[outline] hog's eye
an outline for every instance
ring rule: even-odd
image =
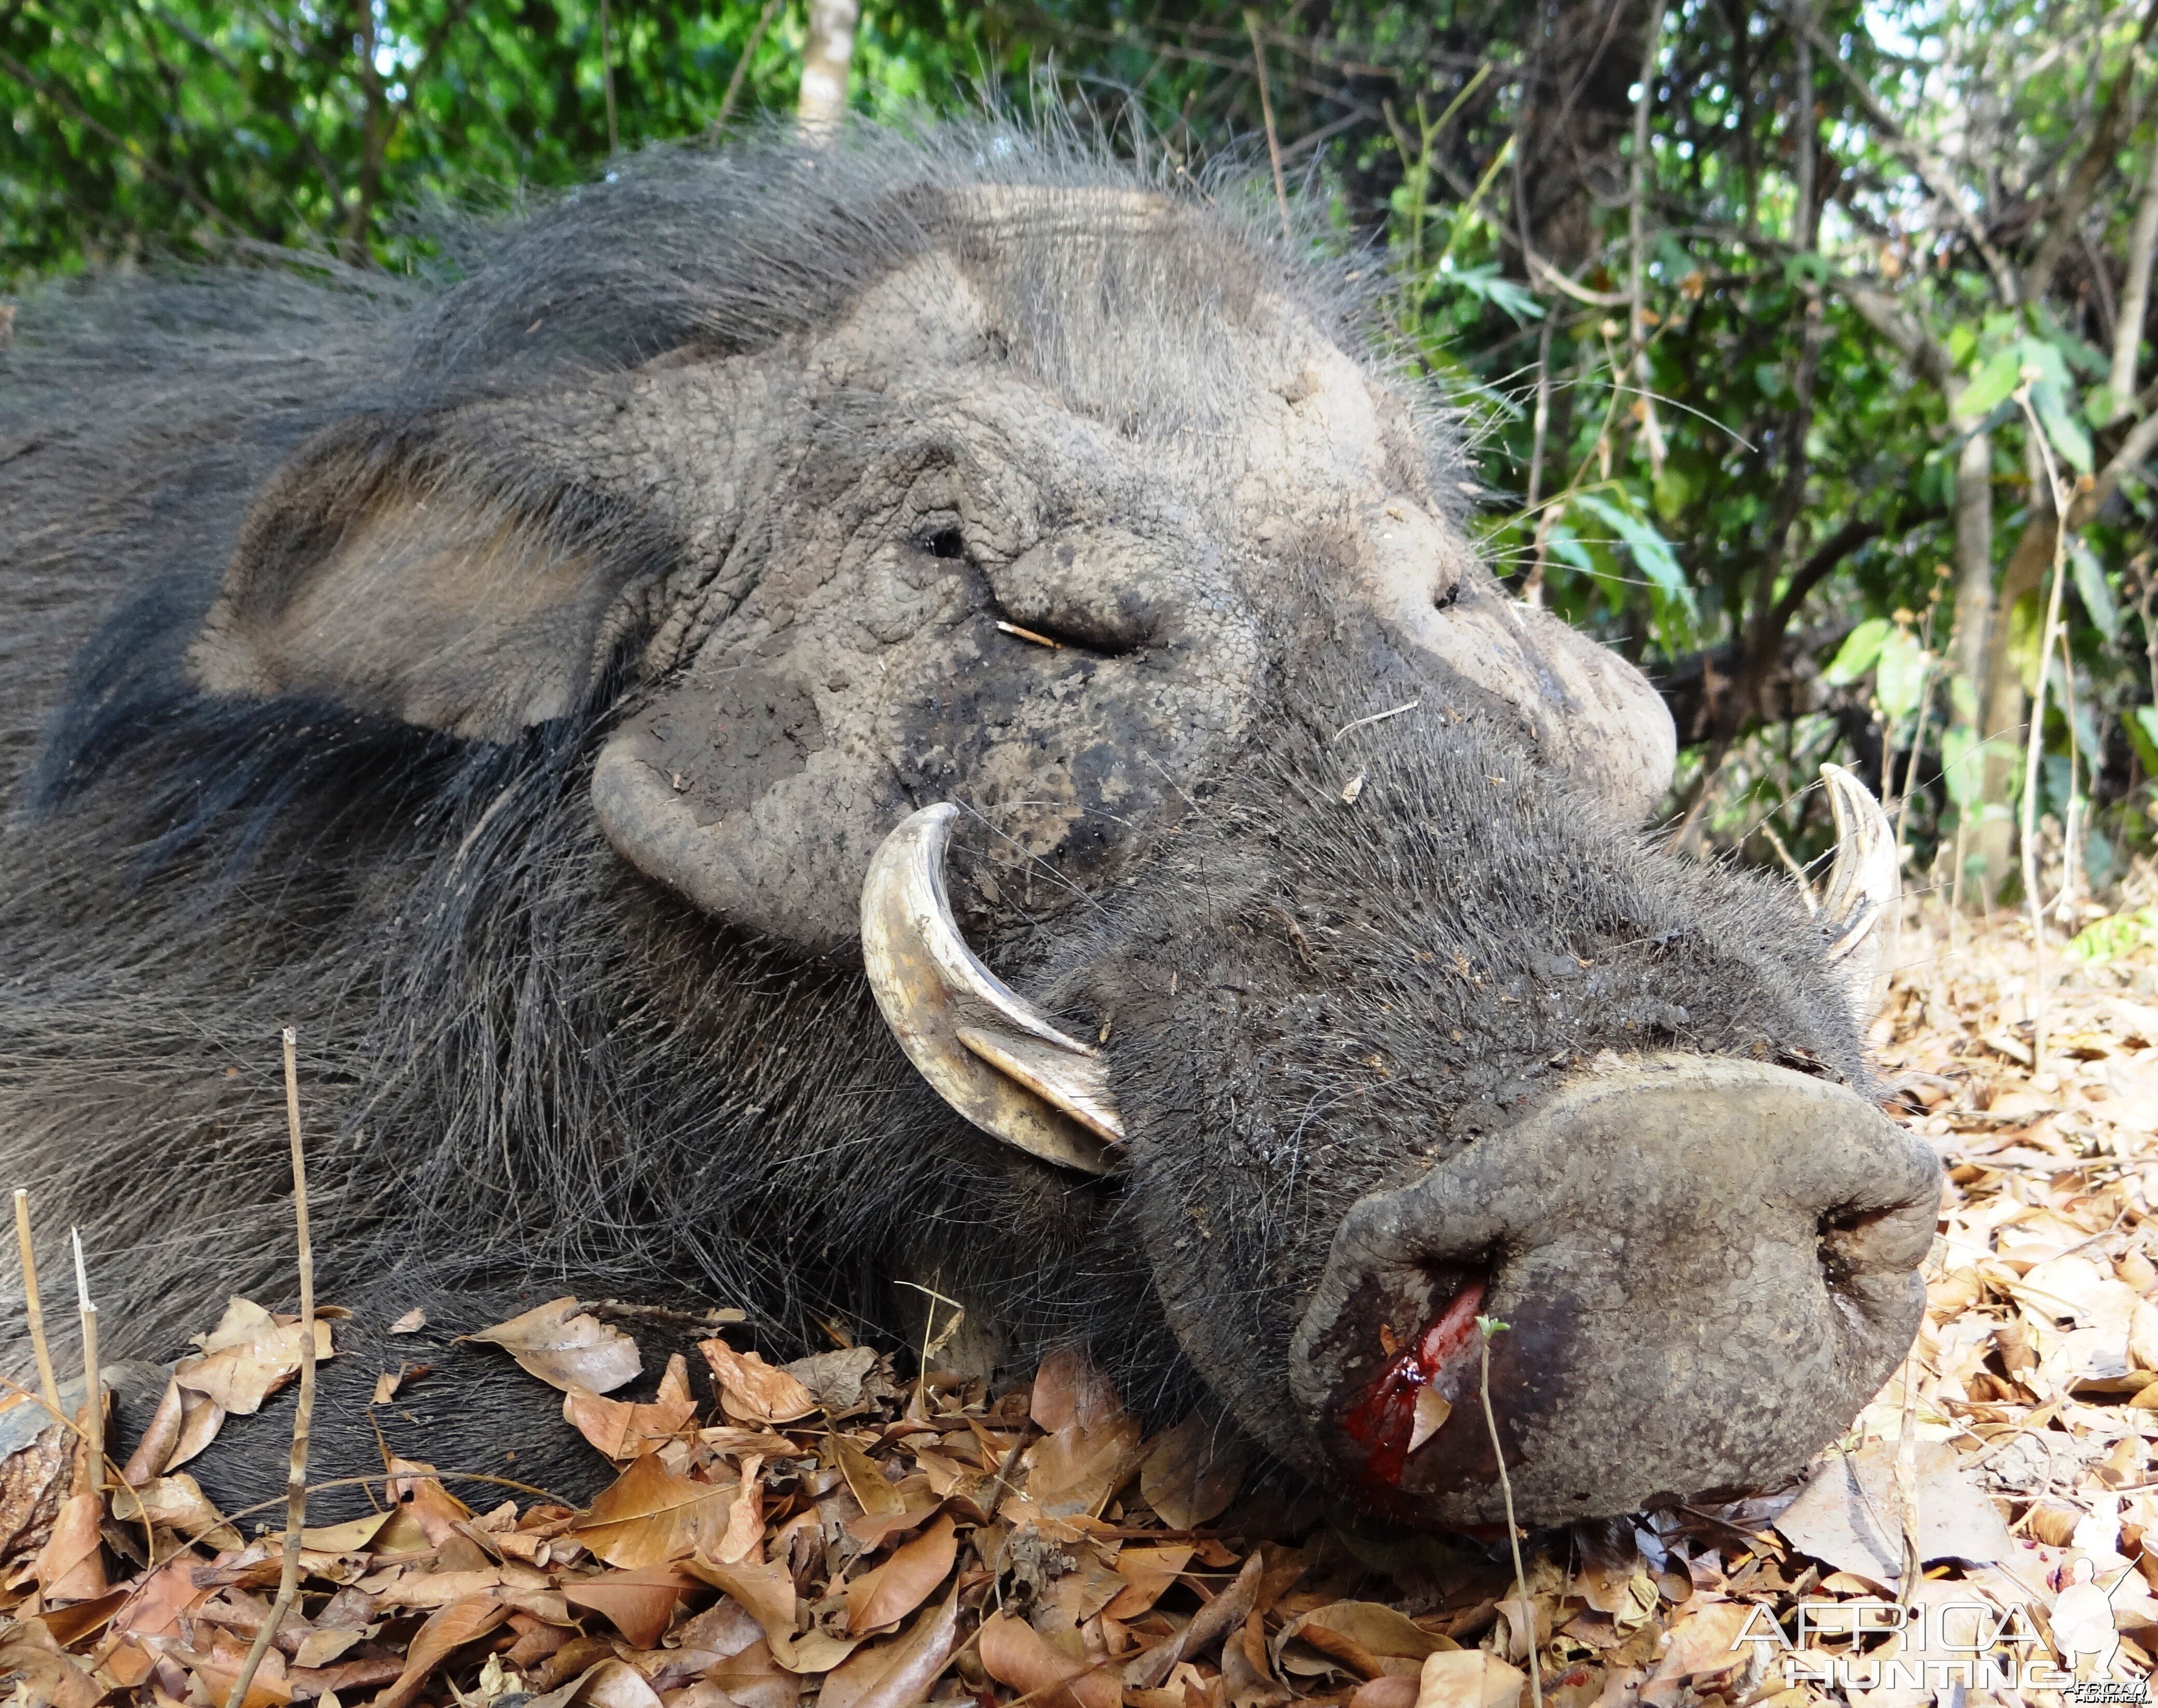
[[[945,525],[917,536],[913,543],[916,549],[932,557],[945,560],[963,560],[967,555],[966,543],[962,531],[955,525]]]

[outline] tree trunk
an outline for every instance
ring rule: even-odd
[[[837,128],[846,113],[848,80],[859,10],[857,0],[810,0],[808,36],[798,103],[798,119],[805,130],[828,131]]]
[[[2015,842],[2014,792],[2022,771],[2028,700],[2011,643],[2016,606],[2025,596],[2036,596],[2053,557],[2057,519],[2050,506],[2034,513],[2019,537],[2003,571],[1986,647],[1981,728],[1988,739],[1981,769],[1981,806],[1975,845],[1984,863],[1980,881],[1988,907],[1993,904],[2013,864]]]

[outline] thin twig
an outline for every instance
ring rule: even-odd
[[[1355,730],[1392,718],[1417,709],[1422,704],[1420,698],[1396,707],[1354,720],[1337,730],[1332,739],[1332,743],[1337,743],[1346,735]]]
[[[2045,932],[2042,906],[2038,893],[2035,832],[2037,795],[2050,663],[2059,619],[2070,509],[2070,492],[2059,477],[2052,446],[2035,413],[2027,381],[2014,393],[2041,456],[2054,509],[2054,548],[2051,581],[2038,651],[2039,668],[2026,741],[2025,773],[2021,816],[2021,862],[2033,935],[2033,971],[2031,1011],[2033,1028],[2032,1072],[2034,1076],[2043,1072],[2046,1037]]]
[[[767,4],[748,38],[732,74],[716,114],[708,126],[708,136],[716,138],[724,129],[742,87],[756,54],[772,21],[782,3],[782,0],[767,0]]]
[[[619,152],[616,103],[612,64],[610,11],[608,0],[600,0],[599,18],[601,52],[602,85],[608,135],[609,152],[612,157]]]
[[[1293,241],[1282,165],[1281,153],[1272,107],[1257,11],[1247,8],[1242,15],[1252,44],[1255,73],[1284,241]]]
[[[1542,1708],[1538,1638],[1534,1610],[1527,1597],[1525,1571],[1510,1489],[1510,1481],[1490,1399],[1489,1375],[1489,1343],[1493,1336],[1510,1326],[1489,1317],[1479,1317],[1481,1400],[1500,1481],[1509,1542],[1515,1570],[1517,1596],[1528,1628],[1525,1636],[1535,1708]]]
[[[15,1223],[24,1289],[26,1315],[39,1377],[42,1396],[48,1411],[56,1419],[65,1422],[44,1323],[31,1234],[27,1189],[18,1188],[13,1192]]]
[[[79,1231],[70,1229],[77,1286],[85,1375],[86,1416],[85,1438],[94,1493],[101,1487],[103,1480],[103,1422],[102,1386],[97,1347],[97,1308],[89,1297],[84,1256]]]
[[[315,1390],[316,1360],[313,1282],[307,1184],[298,1100],[295,1029],[288,1025],[281,1033],[299,1264],[300,1319],[299,1388],[289,1463],[287,1520],[278,1595],[255,1638],[227,1700],[226,1708],[241,1708],[258,1667],[298,1593],[298,1573],[307,1494],[306,1474]]]

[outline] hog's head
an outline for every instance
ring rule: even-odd
[[[916,182],[847,156],[764,158],[800,199],[802,263],[770,302],[715,285],[663,343],[626,353],[588,320],[551,347],[546,279],[601,264],[532,230],[507,262],[538,281],[519,295],[452,294],[395,408],[354,412],[315,438],[259,503],[188,662],[217,694],[304,694],[480,741],[583,715],[594,729],[591,808],[627,867],[733,928],[809,957],[856,954],[951,1145],[1122,1218],[1183,1353],[1243,1428],[1311,1473],[1419,1522],[1477,1523],[1499,1514],[1475,1318],[1510,1324],[1489,1347],[1489,1389],[1521,1517],[1542,1522],[1764,1480],[1793,1469],[1845,1426],[1908,1345],[1938,1200],[1934,1159],[1874,1111],[1859,1053],[1870,931],[1895,882],[1871,797],[1831,779],[1849,843],[1820,920],[1788,892],[1649,850],[1636,833],[1671,777],[1671,725],[1638,673],[1547,614],[1510,601],[1467,544],[1448,425],[1357,349],[1335,276],[1312,274],[1203,199],[990,147],[943,153]],[[684,167],[617,188],[666,213]],[[427,391],[429,364],[468,374],[478,348],[491,383]],[[865,1078],[898,1068],[890,1040],[862,1038]]]

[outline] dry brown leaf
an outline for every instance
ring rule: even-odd
[[[695,1400],[687,1392],[686,1363],[679,1354],[673,1355],[654,1401],[640,1403],[612,1400],[579,1385],[565,1391],[563,1410],[565,1419],[604,1455],[618,1462],[648,1453],[693,1427],[696,1413]]]
[[[387,1509],[332,1525],[303,1529],[301,1534],[302,1550],[328,1553],[354,1552],[366,1549],[394,1515]]]
[[[1665,1649],[1642,1690],[1644,1700],[1668,1701],[1684,1693],[1686,1681],[1701,1674],[1719,1673],[1745,1665],[1750,1658],[1749,1647],[1737,1643],[1737,1633],[1746,1624],[1753,1609],[1747,1604],[1729,1601],[1697,1602],[1672,1626]]]
[[[144,1424],[136,1446],[121,1472],[122,1482],[140,1488],[168,1468],[178,1442],[184,1410],[184,1393],[176,1379],[168,1377],[165,1389],[150,1419]]]
[[[841,1684],[836,1673],[827,1677],[818,1694],[818,1708],[908,1708],[926,1700],[958,1646],[959,1598],[956,1590],[938,1607],[924,1612],[903,1637],[878,1645],[852,1658],[858,1662],[865,1654],[871,1658]]]
[[[415,1333],[426,1324],[427,1318],[424,1309],[416,1307],[400,1316],[388,1327],[387,1334],[400,1335]]]
[[[752,1616],[762,1629],[772,1654],[782,1666],[788,1666],[792,1659],[794,1634],[798,1623],[797,1597],[793,1578],[782,1562],[724,1565],[702,1559],[692,1559],[685,1567],[694,1576],[725,1592]]]
[[[770,1427],[802,1418],[819,1409],[816,1398],[803,1383],[786,1371],[769,1365],[755,1353],[737,1353],[722,1340],[715,1339],[697,1343],[719,1385],[722,1408],[730,1417],[749,1423]]]
[[[834,1458],[855,1499],[865,1514],[872,1517],[891,1517],[905,1510],[905,1500],[874,1462],[851,1436],[835,1431],[830,1437]]]
[[[725,1693],[728,1702],[741,1708],[793,1708],[800,1695],[802,1684],[797,1675],[777,1664],[767,1643],[761,1641],[707,1669],[705,1679]]]
[[[319,1670],[338,1660],[348,1649],[364,1638],[361,1630],[332,1627],[307,1630],[302,1637],[293,1657],[293,1670]]]
[[[165,1459],[164,1471],[169,1473],[198,1456],[215,1439],[227,1415],[225,1410],[208,1395],[182,1388],[183,1411],[178,1440]]]
[[[743,1460],[737,1491],[729,1506],[725,1531],[714,1551],[715,1557],[724,1565],[756,1560],[761,1556],[763,1528],[761,1475],[763,1460],[759,1456],[749,1456]]]
[[[1123,1684],[1114,1666],[1096,1666],[1060,1654],[1027,1623],[1002,1613],[992,1615],[981,1627],[978,1650],[983,1668],[996,1680],[1034,1699],[1037,1708],[1122,1708]]]
[[[111,1496],[111,1515],[122,1521],[140,1522],[145,1514],[153,1525],[177,1530],[188,1538],[219,1549],[236,1549],[243,1544],[239,1531],[225,1522],[190,1475],[178,1473],[157,1478],[133,1490],[123,1486],[113,1490]]]
[[[913,1612],[946,1580],[956,1560],[957,1544],[955,1523],[948,1514],[941,1516],[919,1535],[896,1550],[889,1560],[848,1584],[848,1628],[856,1635],[896,1623]]]
[[[1114,1568],[1128,1584],[1104,1610],[1111,1618],[1123,1621],[1133,1620],[1150,1608],[1189,1563],[1194,1550],[1188,1545],[1169,1545],[1157,1546],[1126,1545],[1118,1554]]]
[[[1352,1668],[1360,1678],[1369,1679],[1384,1675],[1417,1675],[1427,1656],[1454,1648],[1451,1640],[1422,1629],[1398,1611],[1383,1604],[1367,1601],[1345,1601],[1330,1603],[1297,1617],[1284,1625],[1274,1643],[1278,1662],[1297,1671],[1288,1646],[1299,1642]]]
[[[621,1476],[594,1500],[589,1510],[571,1526],[571,1533],[598,1557],[613,1566],[632,1570],[710,1551],[725,1533],[735,1485],[700,1482],[669,1470],[656,1453],[634,1458]]]
[[[1227,1509],[1243,1478],[1249,1463],[1248,1448],[1234,1432],[1210,1423],[1196,1411],[1153,1442],[1140,1466],[1140,1489],[1148,1504],[1170,1529],[1190,1529],[1209,1522]]]
[[[1084,1427],[1097,1427],[1123,1416],[1123,1409],[1113,1383],[1076,1349],[1063,1349],[1045,1358],[1035,1376],[1030,1394],[1030,1415],[1044,1432],[1052,1433],[1074,1423]]]
[[[823,1410],[834,1416],[850,1411],[863,1401],[865,1380],[878,1363],[876,1352],[868,1346],[841,1348],[797,1360],[782,1367],[783,1372],[798,1380]]]
[[[630,1643],[641,1649],[656,1647],[667,1628],[684,1592],[694,1581],[689,1575],[672,1566],[653,1566],[635,1571],[607,1572],[565,1583],[562,1592],[570,1606],[590,1607],[609,1619]]]
[[[37,1621],[25,1621],[13,1626],[0,1640],[0,1676],[14,1680],[19,1701],[29,1708],[93,1708],[105,1695],[104,1689],[70,1656],[65,1654]]]
[[[1423,1662],[1419,1675],[1414,1708],[1516,1708],[1526,1692],[1527,1674],[1484,1650],[1472,1649],[1434,1653]]]
[[[1122,1414],[1092,1427],[1071,1422],[1028,1450],[1027,1498],[1043,1512],[1053,1516],[1097,1514],[1138,1468],[1142,1454],[1140,1425],[1135,1420]]]
[[[580,1313],[576,1298],[561,1298],[461,1339],[498,1346],[509,1352],[519,1366],[550,1385],[565,1391],[578,1386],[603,1396],[633,1379],[642,1370],[642,1359],[635,1342],[626,1334],[591,1315]]]
[[[428,1617],[414,1636],[406,1652],[404,1665],[396,1680],[371,1702],[368,1708],[404,1708],[416,1698],[436,1669],[458,1649],[489,1633],[508,1617],[509,1610],[491,1596],[482,1595],[452,1602]]]
[[[396,1514],[391,1526],[404,1521],[417,1525],[428,1544],[439,1549],[459,1535],[472,1516],[471,1509],[447,1490],[435,1475],[431,1464],[398,1458],[392,1460],[385,1487]],[[377,1534],[376,1545],[386,1549],[389,1525]]]
[[[104,1509],[102,1499],[93,1494],[70,1495],[61,1502],[50,1535],[37,1558],[36,1577],[45,1604],[89,1600],[106,1594],[108,1585],[102,1561],[101,1528]]]
[[[602,1659],[560,1687],[530,1700],[524,1708],[661,1708],[661,1698],[637,1669],[618,1658]]]

